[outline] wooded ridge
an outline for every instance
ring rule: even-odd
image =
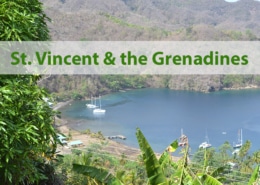
[[[229,3],[223,0],[212,1],[204,0],[190,0],[186,1],[180,0],[115,0],[108,1],[95,0],[42,0],[45,7],[45,11],[52,20],[48,25],[50,29],[50,33],[52,40],[63,41],[119,41],[127,40],[132,41],[185,41],[239,41],[243,40],[252,41],[260,40],[260,10],[260,2],[251,0],[241,0],[235,3]],[[63,75],[65,76],[52,76],[41,81],[41,84],[53,92],[66,99],[66,97],[86,97],[92,94],[99,94],[117,91],[121,89],[151,87],[165,87],[178,90],[187,90],[207,92],[216,91],[226,88],[234,88],[232,89],[259,87],[260,83],[260,76],[246,75],[247,76],[237,75],[179,75],[169,76],[165,75],[159,76],[155,75],[137,76],[121,75],[117,76],[113,75],[97,76],[90,75],[82,76],[75,75],[71,76]]]

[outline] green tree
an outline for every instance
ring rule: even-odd
[[[36,84],[40,77],[36,75],[0,75],[0,132],[1,136],[0,145],[0,178],[2,184],[25,184],[40,183],[44,181],[51,184],[50,179],[54,174],[52,165],[52,160],[55,156],[56,148],[57,144],[56,139],[56,133],[53,126],[54,120],[54,112],[43,99],[49,95],[45,91]],[[49,35],[49,31],[46,23],[49,19],[43,11],[42,3],[37,0],[0,0],[0,41],[45,41],[50,39]]]
[[[226,163],[229,159],[230,158],[230,154],[232,151],[232,147],[229,142],[226,141],[226,142],[219,147],[219,151],[220,157],[222,160],[222,162]]]
[[[214,162],[212,163],[214,167],[218,167],[227,165],[228,162],[232,160],[232,155],[231,157],[232,151],[232,147],[229,142],[226,141],[224,144],[222,144],[214,154],[213,158]]]
[[[222,81],[224,87],[228,88],[233,87],[239,87],[243,85],[244,80],[242,75],[225,75]]]
[[[3,41],[45,41],[50,39],[49,30],[47,26],[46,21],[50,20],[43,11],[42,3],[37,0],[0,0],[0,40]]]
[[[56,148],[56,133],[53,125],[54,121],[53,117],[54,113],[47,103],[43,99],[48,96],[45,91],[37,86],[37,81],[39,77],[30,75],[31,76],[22,76],[0,76],[0,109],[2,110],[0,113],[0,132],[1,136],[0,145],[0,179],[6,182],[6,184],[17,184],[25,181],[34,182],[39,180],[45,178],[40,169],[41,165],[51,161],[55,154]]]
[[[252,155],[252,161],[257,164],[260,164],[260,151],[255,151]]]

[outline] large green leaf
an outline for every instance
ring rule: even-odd
[[[160,157],[159,160],[159,164],[162,166],[166,166],[164,165],[170,161],[170,154],[166,151],[164,151]]]
[[[225,169],[227,168],[225,166],[221,166],[223,167],[220,167],[213,171],[210,175],[215,178],[219,181],[223,182],[223,181],[227,180],[226,179],[223,174]]]
[[[249,179],[248,185],[254,185],[258,178],[259,174],[259,165],[257,165],[255,169],[254,170],[254,171],[251,176],[250,181]]]
[[[167,185],[168,183],[168,182],[162,170],[158,160],[151,147],[144,136],[140,129],[137,128],[137,130],[136,134],[140,148],[142,152],[143,159],[145,164],[147,174],[149,181],[150,184],[155,185]]]
[[[167,167],[173,169],[177,169],[178,166],[177,166],[176,162],[173,161],[171,157],[171,156],[170,152],[171,153],[176,151],[178,147],[178,142],[176,139],[174,142],[170,144],[167,148],[161,155],[159,159],[159,163],[165,175],[165,169],[166,171]]]
[[[201,178],[201,179],[203,183],[203,184],[210,185],[224,185],[215,178],[207,174],[203,174]]]
[[[174,184],[183,185],[185,184],[185,178],[189,178],[192,176],[187,172],[186,168],[187,170],[188,160],[188,154],[189,146],[187,145],[184,149],[184,154],[181,160],[179,160],[178,165],[178,167],[174,175],[176,180],[175,179],[176,183]]]
[[[73,164],[73,170],[77,172],[78,173],[89,176],[89,177],[93,178],[98,181],[102,183],[104,183],[108,185],[123,185],[123,183],[109,172],[109,171],[99,168],[98,168],[91,166],[77,164]]]

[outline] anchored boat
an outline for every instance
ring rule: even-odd
[[[106,110],[101,108],[101,98],[99,95],[99,105],[100,103],[99,108],[95,108],[93,111],[94,114],[103,114],[107,111]]]
[[[209,142],[209,139],[207,135],[207,130],[206,132],[205,141],[200,144],[199,147],[200,148],[207,149],[205,148],[210,148],[212,146]]]

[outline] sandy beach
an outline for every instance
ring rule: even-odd
[[[128,146],[124,144],[120,143],[120,139],[109,139],[104,137],[101,139],[102,138],[97,138],[98,134],[96,133],[88,133],[88,134],[80,132],[76,130],[74,130],[70,127],[68,126],[71,124],[71,120],[61,119],[57,117],[55,119],[56,124],[55,124],[60,133],[68,137],[71,136],[71,139],[67,142],[80,141],[84,144],[74,147],[69,147],[68,145],[60,146],[58,148],[58,152],[63,155],[70,154],[71,154],[73,149],[82,150],[82,151],[86,151],[92,147],[93,147],[93,145],[99,146],[96,152],[98,153],[111,154],[119,157],[123,155],[129,160],[136,161],[141,154],[140,148],[136,148]],[[65,106],[72,102],[73,101],[69,101],[65,102],[60,102],[56,104],[52,109],[57,111],[64,106]],[[177,161],[181,158],[179,157],[172,156],[172,160]],[[159,158],[161,154],[156,152],[156,156]]]
[[[95,144],[97,144],[102,147],[97,151],[100,152],[109,153],[114,155],[116,156],[120,156],[124,155],[130,160],[136,160],[137,158],[141,153],[139,149],[127,146],[123,144],[118,141],[106,138],[102,139],[95,137],[96,133],[85,134],[75,130],[69,127],[69,121],[67,120],[56,117],[55,120],[55,124],[60,133],[67,137],[71,136],[71,139],[67,141],[69,143],[73,141],[81,141],[83,144],[79,146],[73,147],[69,147],[68,145],[60,146],[58,148],[58,152],[63,155],[68,154],[70,154],[72,149],[85,150],[86,150]],[[55,105],[54,104],[53,110],[57,111],[64,106],[65,106],[72,102],[73,101],[69,101],[65,102],[60,102]],[[70,123],[71,125],[71,120]]]

